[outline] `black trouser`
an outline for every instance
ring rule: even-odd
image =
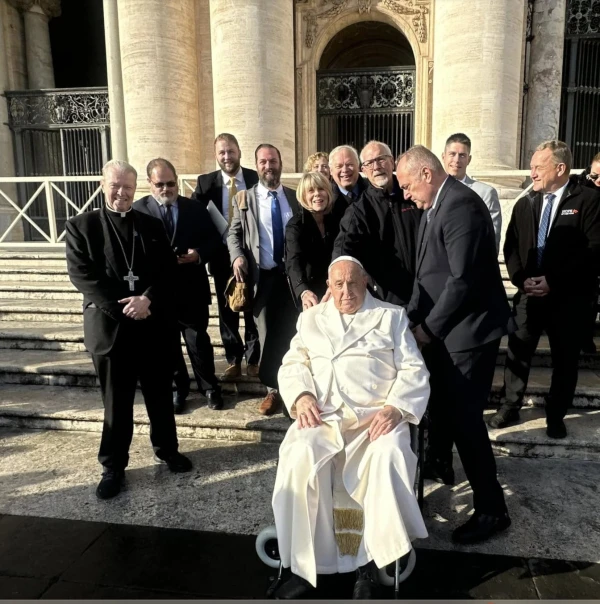
[[[298,313],[294,304],[285,273],[280,269],[266,270],[261,269],[254,307],[255,317],[259,335],[261,352],[259,377],[262,383],[271,389],[278,389],[277,376],[283,357],[289,349],[291,340],[295,336]]]
[[[225,292],[228,280],[232,273],[229,265],[216,267],[210,266],[214,280],[219,314],[219,328],[228,364],[241,364],[245,355],[248,364],[258,365],[260,358],[260,347],[258,333],[252,311],[244,311],[244,333],[245,347],[239,332],[240,313],[232,311],[226,303]]]
[[[483,412],[491,389],[499,344],[499,339],[474,349],[460,352],[449,352],[441,342],[435,342],[423,348],[423,354],[430,373],[429,430],[428,459],[433,462],[452,463],[452,448],[455,443],[468,480],[473,490],[473,502],[476,512],[499,515],[506,511],[503,492],[496,475],[496,464],[483,416]]]
[[[581,345],[588,326],[591,297],[561,299],[553,298],[551,294],[543,298],[529,297],[518,292],[512,302],[518,330],[509,335],[507,358],[505,368],[502,404],[517,409],[521,408],[528,381],[531,363],[543,330],[548,334],[553,369],[549,394],[546,403],[546,414],[549,419],[563,419],[573,399],[578,377],[578,363]]]
[[[133,409],[136,386],[139,379],[151,427],[151,440],[155,453],[162,458],[178,450],[178,445],[172,400],[171,382],[172,378],[172,357],[165,353],[173,337],[167,325],[151,323],[149,318],[147,324],[143,321],[124,320],[120,326],[114,346],[108,355],[91,355],[99,379],[104,407],[104,423],[98,459],[101,464],[107,468],[122,470],[128,465],[129,451],[133,433]]]
[[[209,319],[209,305],[198,302],[197,306],[180,312],[178,324],[180,332],[183,336],[199,391],[204,394],[207,390],[214,390],[219,388],[218,381],[215,374],[214,351],[207,331]],[[173,378],[179,395],[185,396],[189,393],[190,381],[182,350],[178,332],[175,347],[175,369]]]

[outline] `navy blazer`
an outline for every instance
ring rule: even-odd
[[[449,175],[443,186],[428,224],[426,211],[422,215],[417,242],[417,261],[415,285],[407,312],[412,323],[422,325],[424,330],[432,337],[443,341],[448,351],[455,352],[470,350],[500,338],[507,333],[512,322],[510,310],[497,259],[494,228],[489,211],[478,194]]]
[[[198,304],[211,304],[210,288],[206,271],[205,265],[214,255],[222,244],[221,238],[213,224],[207,210],[200,204],[180,195],[177,200],[178,210],[178,217],[174,235],[171,244],[173,248],[177,248],[178,253],[187,253],[187,249],[195,249],[200,257],[200,263],[194,263],[178,265],[176,281],[178,306],[189,307]],[[159,219],[164,226],[158,202],[151,196],[146,196],[134,202],[134,209]]]

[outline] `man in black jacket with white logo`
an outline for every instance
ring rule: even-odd
[[[414,281],[417,250],[416,241],[421,213],[413,203],[404,199],[403,194],[393,173],[394,159],[388,146],[378,141],[371,141],[361,151],[362,168],[370,183],[358,200],[349,207],[340,223],[340,231],[335,243],[332,259],[345,255],[350,255],[360,260],[373,282],[374,294],[382,300],[405,307],[410,300]]]
[[[502,405],[489,422],[490,427],[500,428],[518,420],[529,375],[531,361],[543,330],[548,334],[553,370],[550,391],[546,401],[547,433],[550,438],[564,438],[567,433],[564,418],[573,398],[577,382],[579,353],[586,331],[589,309],[595,296],[600,246],[600,194],[569,177],[572,161],[570,148],[562,141],[548,141],[539,145],[531,160],[531,177],[533,181],[533,195],[523,197],[515,205],[504,243],[504,256],[511,281],[519,290],[512,301],[519,330],[509,336]]]

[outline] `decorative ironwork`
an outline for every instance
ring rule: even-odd
[[[384,7],[400,15],[412,16],[412,24],[419,41],[424,44],[427,40],[427,16],[430,11],[428,7],[429,0],[319,0],[322,6],[332,5],[322,12],[318,12],[316,8],[310,9],[303,15],[303,20],[306,24],[305,43],[306,47],[311,48],[315,42],[318,30],[319,21],[331,19],[336,17],[349,8],[351,2],[355,3],[355,9],[361,15],[370,12],[374,3],[378,2]]]
[[[67,90],[21,91],[7,91],[6,95],[8,102],[9,124],[12,128],[33,128],[42,126],[47,127],[108,125],[110,120],[109,109],[108,92],[106,88],[89,88],[79,90],[71,89]]]
[[[346,72],[328,72],[317,75],[317,101],[319,114],[382,113],[404,112],[414,110],[414,99],[415,69],[403,69],[401,70],[369,70],[363,73],[354,70],[350,73]]]
[[[566,32],[566,36],[600,36],[600,0],[569,0],[567,9]]]

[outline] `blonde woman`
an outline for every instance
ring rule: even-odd
[[[294,294],[301,301],[303,310],[318,304],[327,289],[327,272],[331,259],[334,241],[339,231],[340,213],[334,210],[333,195],[329,180],[321,172],[308,172],[302,176],[297,189],[297,198],[302,208],[298,214],[291,218],[286,227],[286,267]]]
[[[318,152],[309,156],[306,161],[304,167],[304,172],[318,172],[324,174],[328,180],[330,178],[329,157],[327,153],[322,152]]]

